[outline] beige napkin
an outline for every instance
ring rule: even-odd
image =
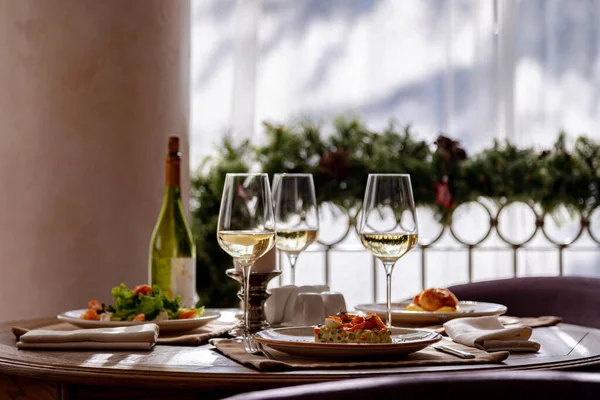
[[[526,326],[511,327],[505,328],[497,316],[460,318],[448,321],[443,325],[448,336],[458,343],[491,352],[501,351],[518,352],[537,352],[540,348],[540,344],[530,340],[533,328]]]
[[[234,326],[238,321],[231,322],[213,321],[208,324],[193,330],[181,332],[160,332],[159,336],[155,343],[158,345],[198,346],[205,343],[210,339],[221,336]],[[73,331],[77,329],[73,325],[66,323],[57,323],[39,329],[54,331]],[[29,329],[18,327],[12,327],[12,331],[18,341],[21,336],[30,331]],[[30,332],[35,332],[35,329]]]
[[[64,331],[42,329],[36,330],[32,330],[20,335],[17,345],[18,349],[123,349],[150,350],[156,343],[158,337],[159,327],[155,324],[143,324],[125,327],[84,329]]]
[[[351,359],[316,359],[293,356],[267,347],[270,359],[260,354],[247,354],[240,340],[233,339],[214,339],[210,341],[219,352],[231,359],[244,365],[263,371],[297,370],[332,369],[404,367],[423,366],[485,364],[500,363],[509,356],[509,352],[499,352],[489,353],[482,350],[470,348],[453,342],[448,338],[444,338],[438,343],[461,350],[468,351],[476,356],[472,359],[464,359],[438,351],[430,347],[411,354],[383,358]]]
[[[211,339],[221,336],[227,333],[230,329],[234,327],[238,321],[232,322],[223,322],[217,320],[201,327],[190,331],[181,332],[161,332],[156,345],[168,345],[191,346],[199,346],[206,343]]]

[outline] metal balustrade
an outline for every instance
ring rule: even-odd
[[[418,247],[412,251],[420,252],[420,289],[427,287],[427,255],[434,251],[446,251],[467,250],[468,281],[473,281],[473,254],[476,250],[499,251],[512,251],[512,276],[518,276],[518,255],[523,249],[556,252],[558,259],[558,274],[564,275],[564,257],[565,249],[600,252],[600,205],[586,213],[572,211],[570,226],[576,225],[576,230],[569,235],[552,232],[556,227],[552,220],[552,216],[541,211],[537,205],[519,201],[511,201],[498,206],[486,199],[480,200],[462,205],[456,208],[448,223],[438,225],[438,232],[428,238],[420,234]],[[311,246],[306,252],[323,252],[325,284],[329,285],[330,277],[331,253],[335,251],[354,252],[368,252],[360,245],[344,245],[348,238],[353,232],[357,234],[357,221],[361,210],[356,209],[344,212],[344,216],[337,219],[345,219],[345,229],[339,238],[329,241],[319,238],[318,244]],[[463,212],[477,206],[486,218],[478,224],[484,228],[479,236],[467,240],[452,221],[456,221],[455,214]],[[502,222],[509,217],[511,210],[529,213],[529,222],[528,231],[517,240],[511,237],[510,229],[524,221],[517,221],[507,228]],[[376,258],[372,256],[373,301],[377,301],[377,271],[380,267]],[[500,245],[488,245],[493,234],[497,235]],[[541,237],[545,240],[544,245],[532,245],[532,241]],[[441,238],[447,236],[455,242],[450,244],[441,244]],[[283,265],[284,255],[279,251],[278,258],[279,265]],[[588,245],[581,246],[577,244],[586,236]]]

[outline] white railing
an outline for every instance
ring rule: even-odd
[[[426,287],[443,286],[480,280],[531,275],[600,275],[600,207],[584,214],[560,207],[551,215],[543,213],[535,204],[512,202],[498,205],[485,199],[462,205],[455,210],[448,224],[439,224],[429,210],[419,209],[419,246],[399,262],[394,272],[394,300],[403,299]],[[326,204],[321,210],[322,224],[318,243],[301,255],[296,270],[296,284],[327,284],[334,290],[343,291],[349,304],[384,301],[385,291],[383,268],[361,245],[355,229],[359,210],[343,210]],[[290,271],[284,256],[279,253],[278,260],[283,272],[278,285],[289,283]]]

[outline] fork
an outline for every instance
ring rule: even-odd
[[[243,342],[245,351],[249,354],[256,355],[263,355],[267,358],[273,360],[271,359],[275,359],[265,350],[263,345],[259,342],[257,342],[251,334],[244,332],[242,335]]]
[[[245,351],[250,354],[255,354],[260,352],[260,350],[258,347],[256,342],[252,336],[253,335],[248,332],[243,332],[242,334],[242,338],[244,346]]]

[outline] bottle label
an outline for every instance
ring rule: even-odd
[[[174,296],[181,295],[182,299],[182,307],[192,307],[195,305],[196,291],[196,262],[195,258],[171,258],[171,291]]]

